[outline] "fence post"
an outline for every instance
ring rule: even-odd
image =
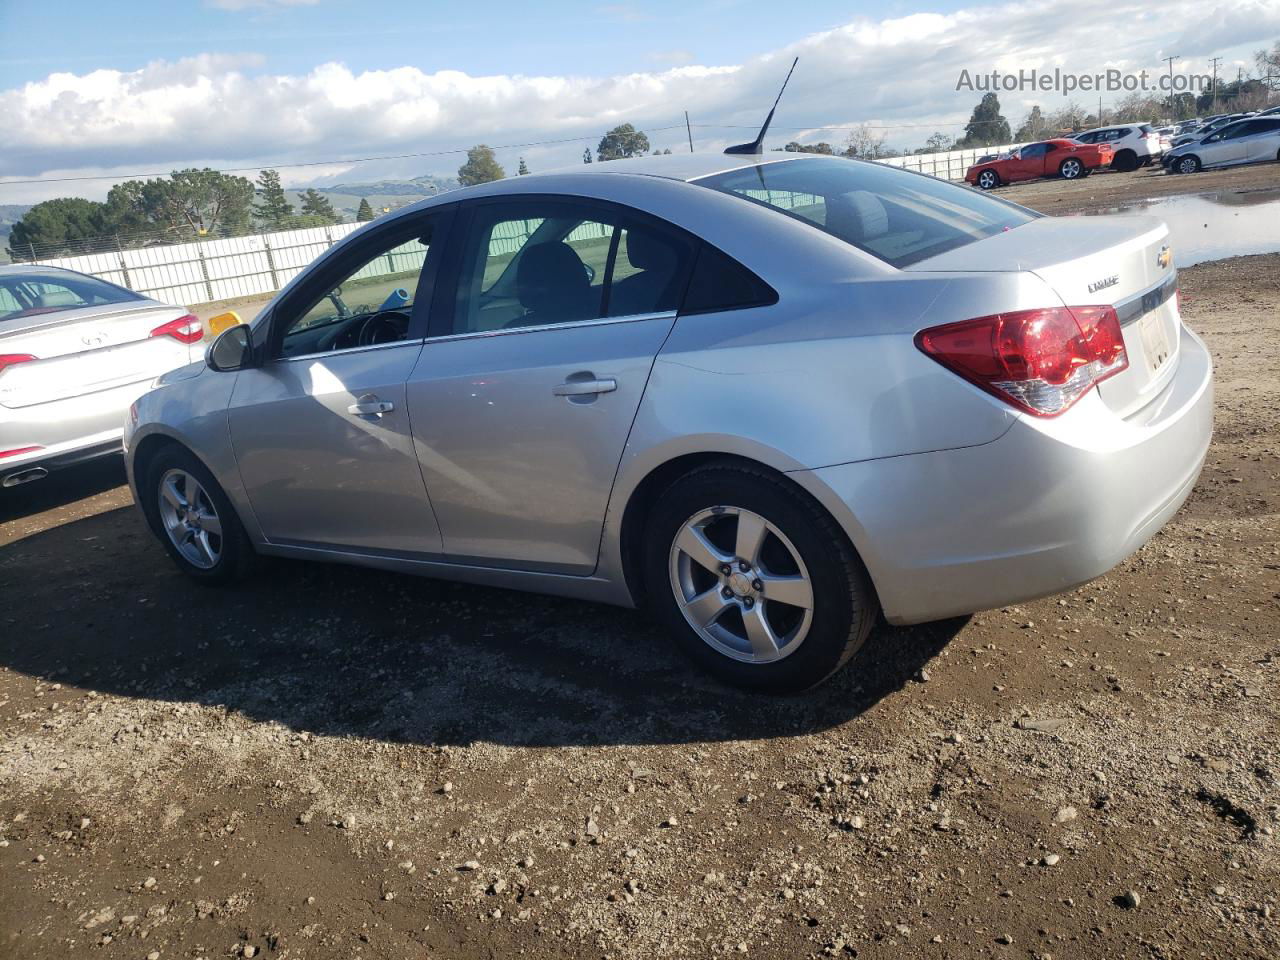
[[[210,276],[203,246],[203,242],[197,239],[196,242],[198,258],[207,294],[207,302],[213,302],[214,298]]]
[[[28,244],[30,251],[30,260],[32,263],[36,262],[36,255],[34,246],[33,242],[29,242]]]
[[[329,224],[325,224],[324,227],[325,236],[329,246],[332,247],[334,242]]]
[[[261,236],[263,242],[272,284],[273,291],[280,289],[280,286],[272,249],[269,240],[269,234],[263,233]]]
[[[134,289],[132,285],[120,238],[117,234],[115,240],[120,267],[123,279],[123,286],[129,289]]]

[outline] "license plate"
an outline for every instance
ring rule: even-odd
[[[1150,313],[1139,319],[1139,329],[1149,373],[1155,374],[1169,358],[1172,351],[1162,318],[1156,313]]]

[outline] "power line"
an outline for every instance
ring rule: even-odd
[[[283,169],[409,159],[462,154],[470,151],[471,146],[396,155],[308,161],[292,163],[265,162],[251,166],[232,168],[220,168],[214,171],[220,173],[240,173],[266,169]],[[14,185],[105,180],[122,180],[170,176],[172,171],[156,172],[11,180],[0,180],[0,187]],[[595,135],[491,146],[492,150],[500,150],[591,141],[597,139]],[[682,128],[685,124],[677,124],[649,129],[653,132],[663,132]]]

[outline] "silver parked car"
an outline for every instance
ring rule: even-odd
[[[167,305],[96,278],[69,270],[32,265],[0,266],[0,486],[9,487],[46,476],[50,469],[121,451],[122,423],[129,405],[159,375],[200,357],[203,329],[199,320],[181,308]]]
[[[1200,139],[1175,148],[1166,161],[1170,173],[1195,173],[1202,169],[1265,162],[1280,162],[1280,116],[1250,117],[1236,121]]]
[[[251,324],[222,333],[203,362],[168,375],[136,404],[125,432],[131,484],[147,521],[179,566],[197,580],[226,581],[242,573],[254,553],[342,562],[649,608],[690,655],[727,681],[766,690],[803,690],[833,673],[865,638],[880,608],[894,624],[939,619],[1062,591],[1105,572],[1152,536],[1191,491],[1212,431],[1211,362],[1203,343],[1180,322],[1166,226],[1131,217],[1052,218],[925,176],[849,159],[781,154],[758,156],[661,156],[504,180],[421,202],[354,233],[299,275]]]

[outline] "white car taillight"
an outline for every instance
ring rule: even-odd
[[[1064,412],[1095,384],[1128,368],[1128,360],[1117,314],[1112,306],[1096,305],[1025,310],[987,316],[931,328],[916,334],[915,343],[922,351],[952,371],[1009,404],[1036,416],[1051,417]]]
[[[39,358],[29,354],[0,354],[0,372],[2,372],[8,367],[21,363],[35,360]]]
[[[192,344],[202,340],[204,333],[202,323],[195,315],[189,314],[168,322],[151,330],[149,337],[167,336],[186,344]]]

